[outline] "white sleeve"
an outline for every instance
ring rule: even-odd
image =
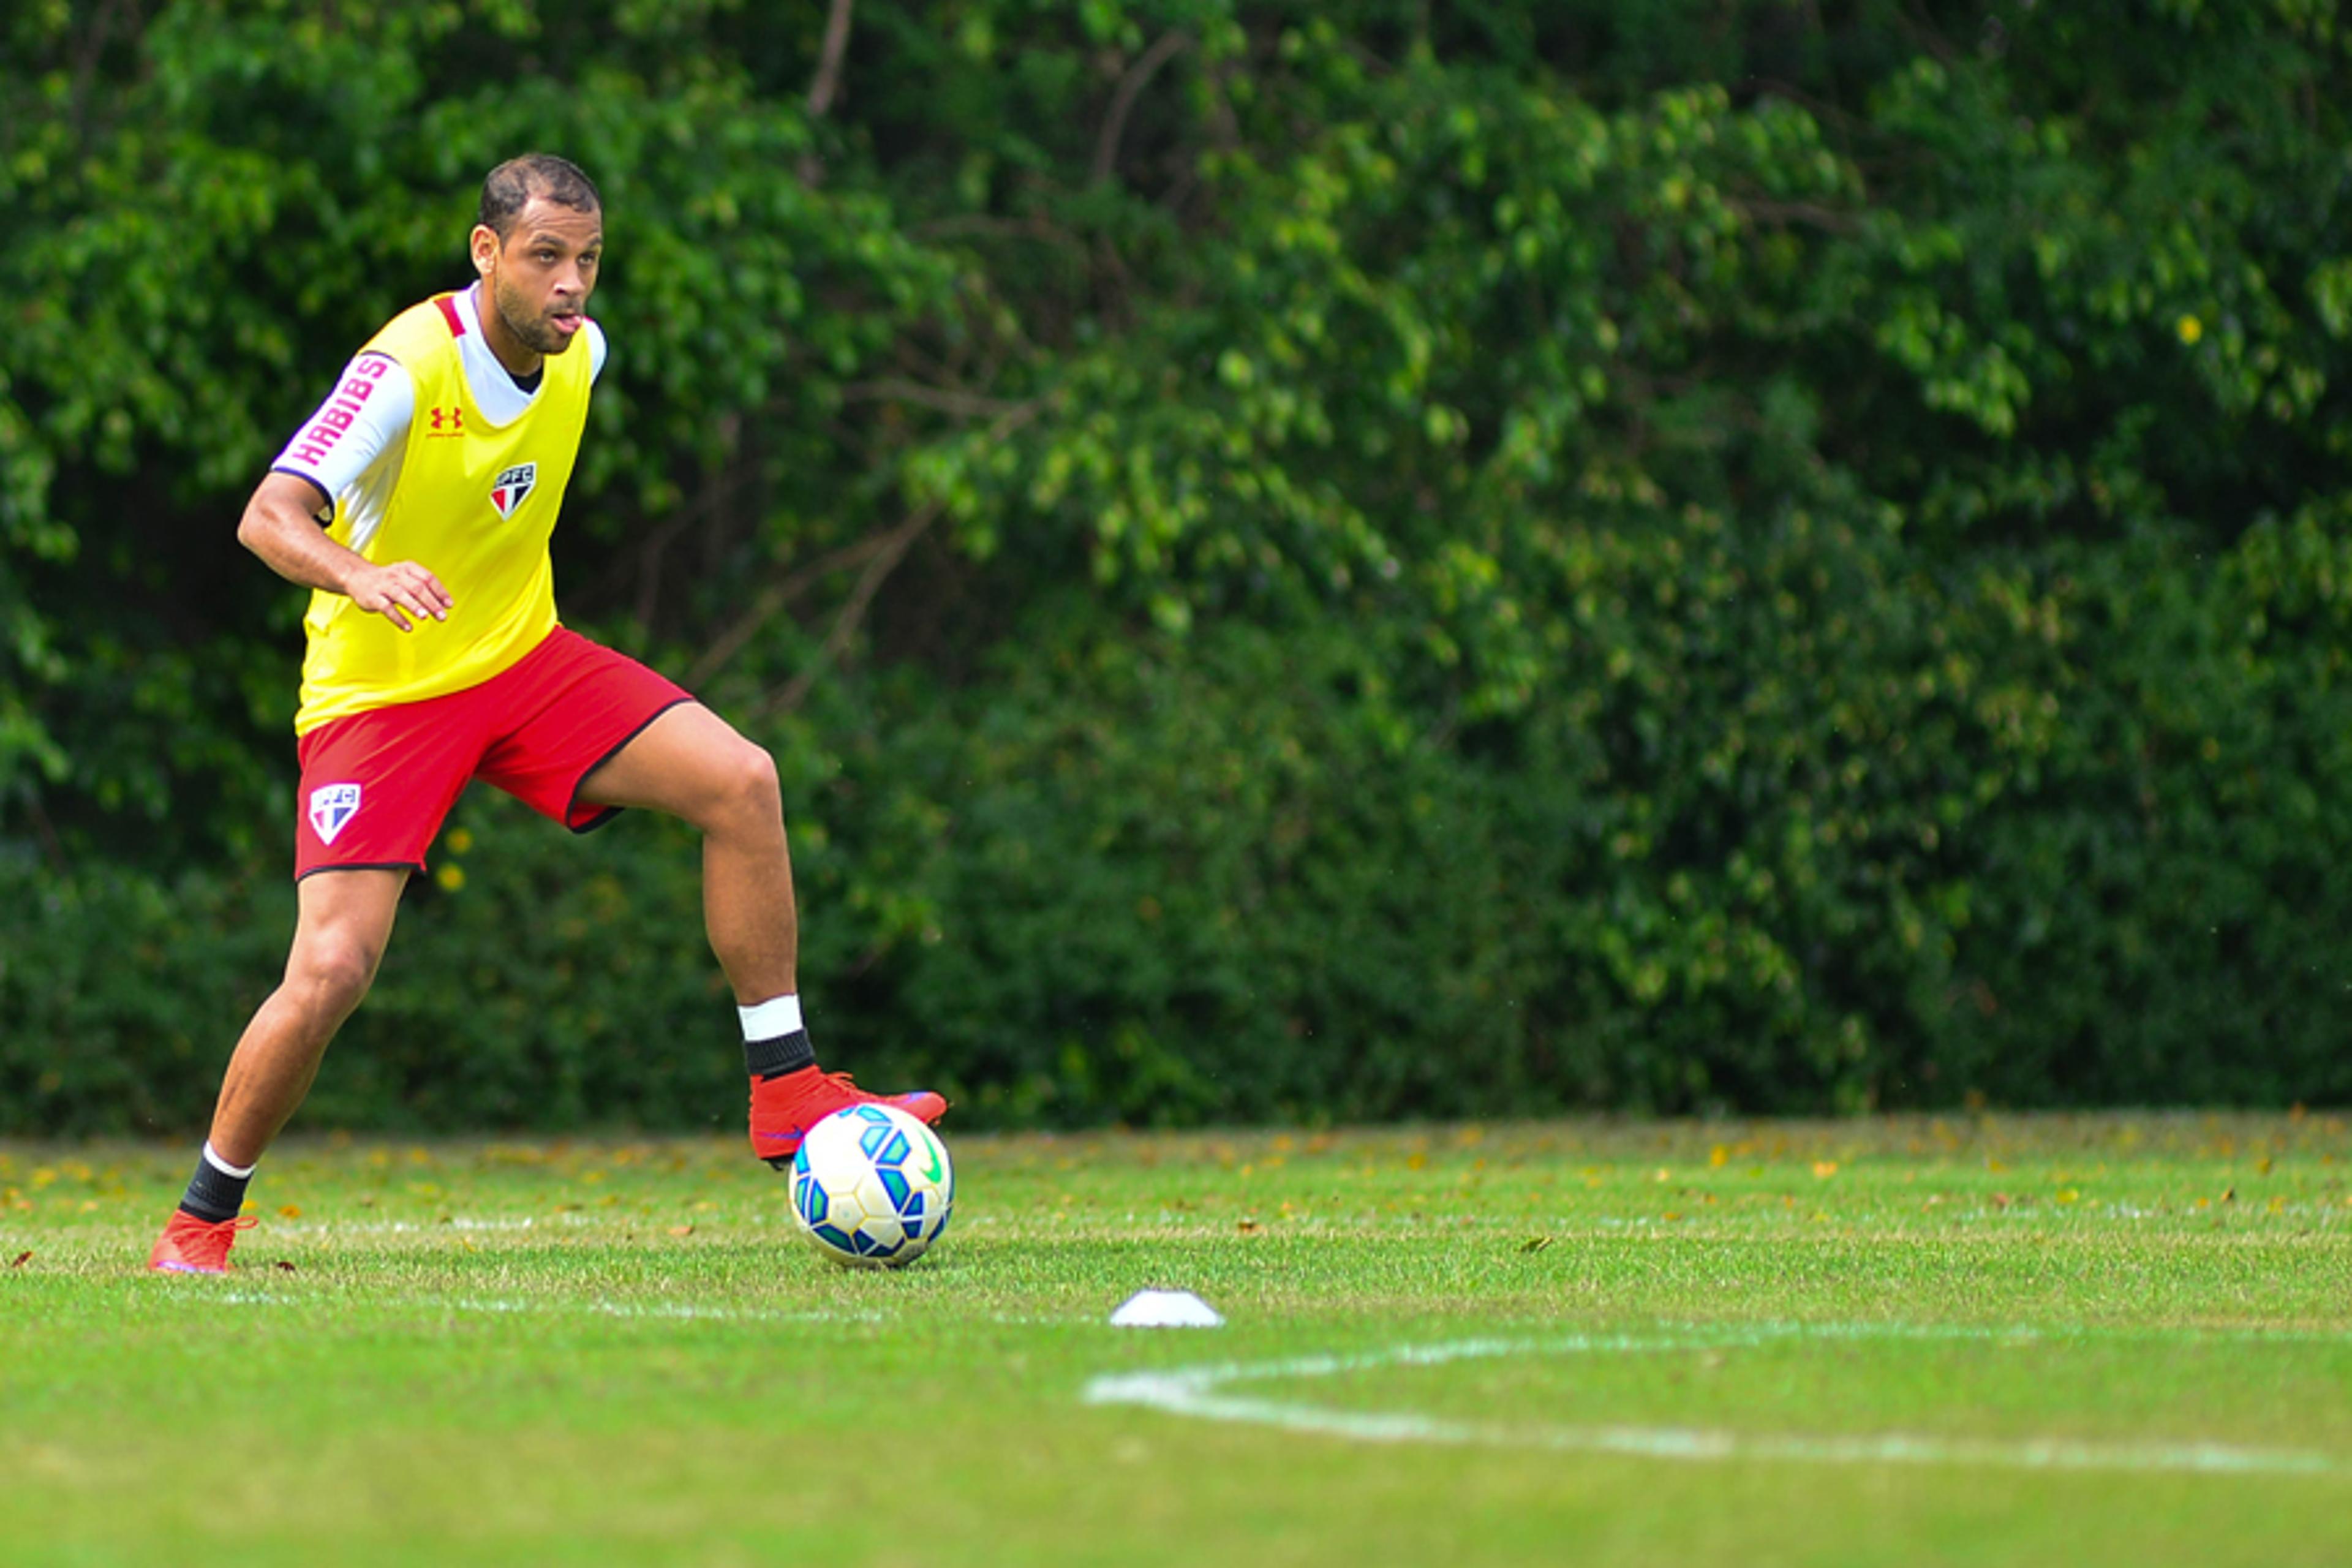
[[[585,323],[591,354],[592,384],[600,375],[608,357],[607,340],[599,324],[592,319]]]
[[[408,372],[395,361],[382,353],[363,353],[350,363],[340,382],[271,465],[271,471],[295,475],[318,486],[331,506],[383,453],[404,440],[414,416],[414,384]]]

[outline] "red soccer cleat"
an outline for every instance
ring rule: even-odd
[[[222,1222],[208,1222],[185,1211],[175,1208],[154,1246],[148,1267],[152,1271],[224,1275],[229,1271],[227,1256],[237,1233],[259,1224],[257,1216],[243,1216]]]
[[[814,1066],[772,1079],[754,1079],[751,1083],[750,1130],[753,1152],[779,1170],[787,1167],[807,1132],[826,1115],[856,1104],[878,1103],[903,1110],[927,1124],[936,1122],[948,1108],[948,1102],[939,1094],[926,1090],[897,1095],[876,1095],[858,1089],[847,1073],[825,1073]]]

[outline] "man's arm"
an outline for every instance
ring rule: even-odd
[[[328,499],[314,482],[282,471],[267,474],[248,502],[238,527],[238,540],[279,574],[302,586],[344,595],[362,609],[383,615],[403,632],[425,616],[444,621],[455,602],[432,572],[416,563],[403,561],[380,566],[332,539],[319,525],[315,515]]]
[[[238,528],[238,539],[279,574],[303,586],[344,595],[363,609],[383,616],[404,632],[414,628],[410,616],[446,619],[453,600],[432,573],[411,561],[381,565],[323,532],[319,519],[331,515],[335,497],[360,480],[384,452],[396,452],[406,437],[414,411],[414,386],[406,369],[384,353],[362,351],[346,368],[337,385],[287,446],[249,501]]]

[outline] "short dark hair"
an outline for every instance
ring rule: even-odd
[[[601,197],[593,183],[578,166],[561,157],[544,153],[530,153],[504,162],[485,178],[478,216],[478,223],[491,228],[502,243],[508,238],[517,218],[533,197],[541,197],[581,212],[601,212]]]

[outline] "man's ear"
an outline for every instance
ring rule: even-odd
[[[499,240],[495,231],[488,226],[478,224],[472,231],[470,238],[471,257],[478,275],[487,279],[499,248]]]

